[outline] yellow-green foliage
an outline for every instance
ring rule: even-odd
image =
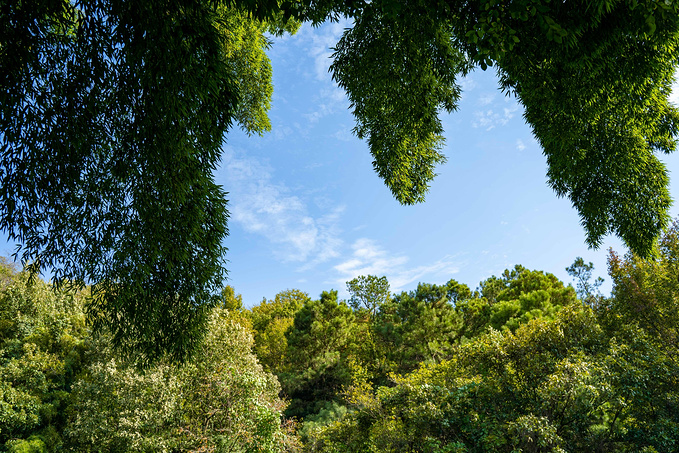
[[[64,451],[81,452],[164,452],[175,451],[279,452],[295,450],[296,439],[280,422],[285,403],[278,397],[280,387],[274,375],[264,372],[252,351],[253,340],[249,321],[238,310],[219,308],[213,310],[208,320],[208,333],[192,361],[182,364],[162,361],[144,370],[139,370],[112,349],[108,334],[92,336],[85,324],[85,294],[58,291],[38,278],[29,283],[28,276],[3,265],[0,269],[0,450],[19,453]]]
[[[287,344],[287,333],[292,327],[295,315],[310,298],[307,293],[294,289],[290,289],[278,293],[272,301],[263,300],[259,305],[252,307],[249,316],[252,323],[254,334],[254,350],[260,362],[267,371],[278,373],[285,371]]]
[[[0,444],[17,449],[35,449],[43,441],[36,437],[25,441],[18,441],[37,433],[53,432],[53,426],[61,428],[64,423],[64,409],[68,402],[68,392],[82,360],[82,354],[85,349],[85,338],[88,334],[83,311],[84,295],[52,291],[51,287],[38,278],[31,280],[27,274],[16,272],[13,267],[3,262],[0,266]],[[61,441],[58,434],[50,437],[52,445],[47,445],[51,450],[58,447]]]
[[[207,337],[192,361],[182,365],[163,363],[141,372],[117,359],[105,344],[98,345],[98,359],[87,368],[83,377],[73,387],[73,403],[69,408],[70,417],[66,432],[69,445],[76,451],[94,451],[100,447],[108,451],[135,452],[184,450],[195,451],[204,448],[235,452],[284,452],[294,443],[294,439],[281,428],[281,413],[285,404],[278,398],[279,386],[275,377],[263,371],[252,352],[252,334],[224,309],[215,309],[210,318]]]
[[[622,345],[605,333],[591,309],[575,305],[561,311],[554,321],[535,320],[521,326],[514,332],[493,330],[459,347],[451,360],[424,367],[405,377],[395,379],[395,387],[380,387],[374,394],[370,388],[353,387],[349,399],[354,409],[342,421],[329,425],[316,436],[312,451],[440,452],[445,451],[489,452],[588,452],[600,449],[623,452],[654,448],[660,451],[672,451],[677,447],[679,428],[677,381],[679,367],[655,348],[645,333],[637,330],[632,344]]]
[[[7,445],[8,449],[7,450],[8,453],[47,453],[48,451],[43,440],[35,436],[31,436],[28,440],[19,439],[8,441]]]

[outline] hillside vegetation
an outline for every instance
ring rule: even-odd
[[[385,277],[362,276],[347,283],[350,299],[339,301],[337,290],[324,291],[317,300],[299,290],[287,290],[247,310],[231,286],[223,289],[220,304],[210,314],[208,335],[196,353],[183,364],[162,360],[141,370],[111,347],[107,334],[93,335],[86,321],[90,293],[59,290],[4,261],[0,267],[0,450],[10,452],[439,452],[670,452],[679,449],[679,227],[675,224],[659,241],[655,258],[609,255],[609,274],[614,286],[609,299],[597,293],[600,280],[592,280],[592,267],[579,259],[567,270],[575,279],[576,289],[551,274],[518,266],[482,281],[475,290],[452,279],[444,285],[420,283],[415,290],[392,294]]]

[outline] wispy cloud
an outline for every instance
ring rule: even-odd
[[[476,88],[477,84],[477,83],[474,79],[472,74],[471,74],[458,80],[458,83],[463,93],[471,91]]]
[[[516,145],[517,150],[522,151],[526,149],[526,146],[523,141],[524,140],[518,139],[517,138]]]
[[[499,126],[504,126],[512,119],[519,108],[518,103],[514,103],[509,106],[502,108],[500,112],[490,109],[483,111],[478,111],[474,113],[474,119],[472,123],[473,128],[483,128],[489,131]]]
[[[316,108],[313,112],[305,114],[304,116],[310,123],[317,123],[322,118],[332,114],[341,109],[347,109],[349,105],[344,91],[335,85],[330,88],[326,88],[321,90],[319,94],[314,100],[314,104]]]
[[[401,290],[407,285],[426,277],[431,279],[443,277],[447,279],[453,274],[459,272],[459,265],[454,256],[446,256],[431,264],[411,267],[408,266],[409,258],[403,255],[394,255],[387,252],[371,239],[362,238],[355,241],[352,247],[352,256],[333,267],[338,276],[334,283],[339,285],[343,289],[346,282],[360,275],[369,275],[386,276],[390,283],[391,289],[394,293]]]
[[[332,62],[332,49],[340,38],[345,28],[350,26],[351,22],[347,20],[331,23],[327,23],[317,28],[304,24],[294,38],[300,53],[307,56],[304,67],[312,67],[312,71],[302,70],[300,74],[306,81],[320,87],[317,95],[314,96],[313,102],[314,110],[303,115],[308,123],[316,123],[321,119],[343,109],[347,109],[349,105],[344,91],[333,82],[329,69]]]
[[[356,136],[353,133],[351,127],[340,123],[338,130],[334,133],[331,136],[337,140],[347,142],[357,140]]]
[[[481,106],[485,106],[491,104],[494,100],[497,94],[493,93],[486,93],[482,95],[478,99],[477,103]]]
[[[309,57],[313,59],[313,65],[315,78],[320,81],[328,81],[332,79],[328,70],[331,63],[332,49],[334,47],[346,28],[351,27],[351,22],[345,19],[337,22],[327,23],[320,27],[316,28],[306,24],[302,26],[294,38],[302,49]]]
[[[232,201],[229,207],[232,222],[236,222],[247,232],[260,235],[272,243],[275,257],[283,262],[295,262],[307,267],[339,256],[339,250],[342,245],[338,225],[345,206],[324,207],[319,215],[312,215],[307,202],[299,197],[291,194],[287,186],[275,182],[270,167],[253,158],[240,155],[232,149],[226,147],[223,159],[223,165],[226,176],[225,187]]]

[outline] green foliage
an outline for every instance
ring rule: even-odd
[[[367,310],[370,316],[374,316],[377,311],[381,306],[389,301],[390,295],[389,283],[385,276],[379,277],[371,275],[365,276],[362,275],[347,282],[347,289],[351,295],[350,301],[350,306],[356,311],[363,309]]]
[[[18,273],[3,264],[0,268],[0,451],[17,452],[96,451],[119,452],[186,451],[271,452],[295,451],[297,443],[289,425],[282,425],[281,417],[285,404],[278,396],[280,387],[275,377],[262,369],[252,351],[253,338],[248,323],[240,311],[216,307],[210,314],[207,334],[193,361],[182,365],[163,360],[141,371],[111,348],[110,336],[103,334],[93,336],[85,324],[86,294],[56,291],[39,279],[30,282],[27,272]],[[236,299],[232,290],[223,292]]]
[[[225,275],[223,241],[227,234],[225,191],[214,183],[213,172],[218,163],[224,135],[235,119],[249,133],[261,133],[270,127],[266,114],[272,93],[270,63],[264,52],[270,44],[264,33],[295,29],[294,22],[259,21],[229,2],[187,1],[180,5],[168,0],[138,2],[87,0],[72,2],[64,0],[48,2],[12,2],[4,5],[0,21],[0,107],[0,229],[23,246],[18,256],[38,269],[53,269],[54,281],[83,286],[87,281],[94,284],[87,313],[95,328],[112,332],[112,340],[125,354],[132,354],[144,365],[168,352],[174,359],[184,359],[197,347],[205,330],[209,307],[219,302],[216,296]]]
[[[674,151],[679,124],[679,111],[667,101],[677,64],[679,41],[679,5],[669,0],[574,0],[569,2],[476,0],[463,2],[408,0],[185,1],[57,0],[38,2],[5,2],[0,18],[0,230],[23,246],[17,255],[36,269],[52,269],[57,284],[94,285],[87,312],[96,330],[109,330],[116,347],[147,365],[166,354],[184,360],[199,346],[211,306],[218,304],[223,278],[227,214],[225,194],[213,179],[225,134],[235,121],[249,133],[261,133],[271,127],[266,115],[272,92],[267,33],[294,32],[300,21],[320,22],[346,16],[354,21],[335,46],[332,76],[347,91],[357,123],[355,134],[368,140],[374,168],[401,204],[423,201],[437,164],[445,161],[440,112],[456,110],[461,91],[455,80],[475,67],[496,66],[503,91],[517,96],[547,159],[549,184],[559,196],[568,197],[579,213],[590,246],[597,247],[608,233],[617,234],[639,257],[651,256],[655,239],[669,222],[668,171],[655,155]],[[507,302],[498,313],[497,324],[522,308]]]
[[[439,117],[439,110],[453,111],[457,106],[461,88],[454,82],[458,73],[464,74],[470,67],[463,52],[451,45],[454,40],[449,26],[432,11],[428,14],[412,2],[400,2],[402,9],[398,14],[388,12],[384,2],[364,3],[361,13],[355,16],[354,26],[346,31],[335,47],[331,69],[335,81],[347,91],[357,122],[355,132],[359,138],[367,138],[375,169],[400,203],[409,204],[423,201],[434,174],[434,167],[446,159],[440,151],[443,146],[442,127]]]
[[[613,289],[613,297],[605,302],[600,309],[606,325],[611,329],[621,329],[625,326],[638,326],[652,339],[657,347],[676,363],[679,355],[679,222],[675,222],[659,241],[658,254],[655,258],[644,259],[630,253],[622,258],[611,250],[609,258],[609,271],[614,284]]]
[[[313,445],[317,443],[319,434],[329,425],[342,419],[347,413],[347,407],[337,402],[333,401],[325,404],[316,414],[309,415],[305,418],[303,423],[298,432],[300,439],[304,444],[313,449]]]
[[[501,277],[493,276],[480,284],[480,293],[471,298],[458,303],[456,307],[463,317],[463,324],[459,336],[467,339],[476,337],[491,327],[497,330],[516,330],[520,325],[534,318],[554,319],[556,314],[561,308],[570,304],[576,300],[574,291],[571,287],[567,287],[552,274],[539,271],[530,271],[517,264],[513,270],[505,270]]]
[[[383,306],[375,326],[377,337],[387,362],[387,369],[382,378],[382,385],[388,372],[401,374],[409,372],[419,367],[422,363],[437,362],[446,357],[450,353],[460,326],[460,318],[455,309],[454,303],[470,295],[469,287],[460,284],[454,280],[450,280],[446,285],[419,284],[416,290],[395,295],[391,302]]]
[[[630,254],[622,260],[612,252],[609,261],[609,270],[614,283],[613,291],[614,297],[606,301],[598,308],[601,325],[616,338],[615,354],[611,361],[613,370],[612,376],[620,385],[628,387],[623,399],[627,404],[625,411],[635,422],[629,426],[626,436],[641,445],[648,445],[649,451],[671,451],[676,449],[679,441],[678,395],[679,373],[677,358],[676,321],[672,320],[672,314],[678,311],[676,298],[671,300],[672,284],[669,279],[677,278],[677,273],[669,263],[676,260],[677,250],[671,246],[676,243],[676,224],[661,240],[662,256],[656,260],[644,260]]]
[[[428,452],[440,451],[491,452],[538,451],[542,452],[641,451],[674,451],[677,438],[676,379],[678,368],[653,351],[653,345],[637,331],[635,341],[623,346],[602,330],[593,312],[575,304],[559,312],[555,321],[535,320],[523,325],[514,333],[493,331],[460,347],[450,361],[424,367],[404,378],[398,379],[396,387],[382,387],[374,393],[355,388],[350,397],[355,410],[317,435],[316,451],[329,452],[333,451]],[[656,373],[661,373],[655,383],[652,376]]]
[[[239,293],[237,296],[233,287],[227,285],[227,286],[222,289],[221,294],[221,307],[231,311],[237,311],[242,310],[243,306],[242,297]]]
[[[676,5],[658,1],[601,2],[597,5],[576,1],[557,6],[536,1],[537,11],[529,18],[511,21],[497,36],[499,40],[513,29],[519,41],[512,50],[497,58],[503,88],[517,94],[526,109],[525,117],[547,156],[549,184],[559,196],[567,196],[578,211],[590,246],[598,247],[606,234],[615,233],[633,250],[644,257],[650,255],[655,240],[669,220],[667,210],[670,204],[667,170],[654,154],[675,150],[679,111],[667,101],[676,66],[676,54],[679,36],[679,16]],[[646,28],[647,20],[657,25],[652,33]]]
[[[404,292],[379,305],[374,317],[359,316],[331,290],[314,302],[299,290],[287,290],[247,312],[231,287],[222,291],[223,307],[211,311],[206,338],[190,362],[181,365],[164,361],[140,371],[119,357],[106,335],[91,336],[84,323],[85,294],[56,292],[48,285],[3,265],[0,269],[0,439],[5,451],[93,451],[128,452],[173,451],[286,452],[301,448],[290,424],[280,424],[285,405],[278,392],[292,398],[288,414],[305,418],[298,430],[308,452],[586,452],[675,451],[679,445],[679,368],[677,359],[679,223],[665,234],[653,259],[611,254],[610,263],[614,298],[591,307],[578,302],[574,291],[550,274],[518,267],[483,281],[476,292],[453,280],[444,285],[419,284],[415,291]],[[279,351],[281,384],[256,361],[252,325],[271,335],[280,320],[294,320],[283,333],[288,347]],[[466,323],[482,318],[466,316],[480,303],[487,307],[485,326],[465,340],[461,332],[472,332]],[[574,264],[585,278],[591,266]]]
[[[558,195],[568,197],[580,215],[589,246],[598,247],[606,233],[617,233],[634,252],[648,257],[655,239],[668,223],[669,196],[667,170],[654,154],[675,150],[679,111],[667,101],[674,75],[679,34],[679,5],[661,0],[647,2],[607,0],[593,2],[578,0],[564,3],[535,0],[525,0],[502,3],[495,0],[460,2],[407,0],[399,2],[382,0],[366,2],[303,2],[310,8],[328,9],[350,15],[354,20],[354,28],[347,29],[334,50],[333,77],[346,89],[357,119],[356,135],[368,139],[375,169],[400,202],[407,204],[422,201],[437,164],[444,161],[439,110],[455,110],[460,93],[455,77],[466,74],[474,66],[496,66],[504,92],[516,95],[525,108],[525,117],[547,157],[549,183]]]
[[[349,361],[353,353],[352,349],[358,338],[358,329],[353,311],[344,303],[337,300],[337,291],[322,292],[320,299],[306,301],[303,307],[296,313],[293,326],[286,334],[288,347],[286,357],[286,368],[279,376],[284,395],[291,399],[286,415],[302,417],[317,412],[328,402],[335,400],[343,387],[348,386],[351,380],[351,372]]]
[[[298,290],[290,289],[277,294],[272,302],[264,300],[259,305],[252,308],[250,313],[254,334],[254,349],[259,361],[267,371],[278,373],[285,371],[286,362],[285,358],[288,344],[286,334],[292,327],[296,313],[310,300],[308,294]]]
[[[280,386],[272,374],[264,372],[251,350],[253,341],[251,332],[229,318],[228,313],[217,313],[212,316],[208,338],[194,361],[178,371],[182,388],[182,429],[193,448],[215,442],[221,442],[221,451],[266,452],[286,452],[294,440],[281,427],[281,413],[285,405],[278,397]]]
[[[12,440],[7,443],[8,450],[6,451],[9,453],[47,453],[48,451],[42,439],[36,436],[32,436],[26,440]]]
[[[98,346],[96,354],[98,358],[74,386],[66,431],[69,447],[75,451],[92,451],[102,448],[107,451],[133,452],[162,451],[198,451],[202,448],[212,451],[252,452],[256,451],[283,452],[294,446],[295,440],[281,427],[281,415],[284,405],[278,398],[279,386],[274,376],[264,372],[251,351],[252,334],[225,310],[215,309],[210,317],[208,335],[192,362],[183,365],[159,364],[142,372],[119,361],[104,344]]]
[[[306,301],[296,312],[293,325],[281,323],[292,310],[280,303],[266,302],[252,309],[251,320],[263,345],[256,349],[263,363],[271,363],[281,381],[284,394],[292,400],[286,415],[304,418],[302,435],[311,445],[319,443],[318,433],[333,420],[329,414],[322,415],[327,407],[342,406],[346,397],[345,391],[358,385],[367,395],[380,386],[391,386],[395,376],[407,374],[427,364],[436,364],[455,356],[460,339],[477,337],[491,327],[511,331],[534,318],[553,320],[560,309],[576,300],[574,290],[565,286],[552,275],[517,266],[514,270],[505,272],[501,278],[494,277],[481,283],[481,293],[471,291],[466,285],[451,280],[444,285],[419,284],[416,290],[388,297],[386,278],[364,277],[349,282],[348,287],[354,294],[353,311],[344,303],[338,303],[336,292],[323,293],[319,301]],[[287,349],[275,349],[277,335],[286,329]],[[481,316],[474,312],[479,302],[489,307],[482,323],[475,324]],[[279,360],[278,364],[270,360],[273,356]]]
[[[19,273],[5,264],[0,264],[2,279],[0,286],[0,445],[6,444],[17,451],[31,451],[47,438],[51,438],[50,451],[58,447],[61,442],[59,434],[51,435],[55,428],[62,429],[65,423],[64,410],[68,403],[68,393],[82,362],[82,355],[86,348],[84,339],[89,333],[86,328],[83,310],[84,294],[56,293],[46,284],[38,279],[29,283],[29,276],[26,272]],[[18,441],[40,433],[45,436]]]
[[[601,295],[598,288],[603,284],[604,279],[600,277],[591,282],[593,267],[592,263],[585,264],[584,260],[580,257],[577,257],[573,264],[566,269],[569,275],[576,279],[576,291],[578,296],[583,302],[592,305],[596,303],[597,299],[601,299]]]
[[[345,395],[350,408],[341,419],[317,428],[307,448],[312,452],[444,452],[589,452],[676,451],[679,445],[679,362],[677,358],[677,326],[679,322],[679,224],[675,224],[659,241],[657,258],[645,259],[629,254],[624,259],[611,252],[609,267],[614,284],[613,297],[591,307],[578,302],[571,287],[566,288],[552,275],[519,267],[481,283],[480,292],[456,303],[467,312],[482,305],[489,308],[485,314],[487,327],[467,341],[454,346],[447,360],[425,364],[407,376],[395,378],[394,385],[376,388],[369,383],[367,374],[359,369]],[[500,331],[492,324],[497,317],[503,317],[510,301],[519,301],[524,313],[537,301],[543,314],[520,322],[516,329],[504,319]],[[577,260],[572,269],[587,282],[591,267]],[[545,312],[545,293],[561,308]]]

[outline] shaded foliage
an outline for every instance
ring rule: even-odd
[[[322,292],[320,300],[310,300],[296,313],[293,326],[286,334],[288,347],[286,353],[285,371],[279,374],[284,395],[291,400],[285,415],[302,417],[316,412],[335,399],[342,388],[351,382],[351,373],[349,362],[359,336],[354,314],[346,304],[337,300],[337,291]]]
[[[226,192],[214,183],[213,172],[219,162],[224,135],[235,120],[249,133],[261,133],[270,127],[266,114],[272,93],[270,64],[265,52],[269,44],[266,32],[282,33],[284,23],[262,22],[227,2],[153,0],[140,2],[86,0],[45,2],[4,2],[0,10],[0,213],[0,229],[23,247],[16,254],[37,270],[52,269],[55,282],[67,281],[74,285],[94,284],[87,314],[96,328],[109,330],[117,347],[146,364],[168,353],[176,359],[186,358],[200,342],[210,307],[217,303],[216,296],[225,278],[223,241],[227,234]]]

